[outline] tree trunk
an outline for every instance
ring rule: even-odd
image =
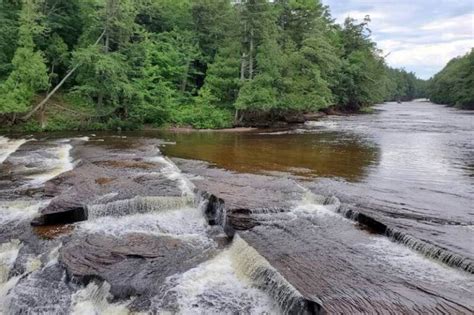
[[[12,120],[11,121],[11,125],[14,125],[17,117],[17,113],[13,113]]]
[[[246,55],[247,54],[243,53],[241,59],[241,65],[240,76],[240,80],[243,81],[245,80],[245,76],[246,60]]]
[[[254,61],[253,57],[254,53],[254,31],[252,27],[250,34],[250,42],[249,61],[249,79],[251,80],[253,79],[254,65]]]
[[[102,91],[100,91],[98,96],[98,100],[97,104],[99,108],[102,108],[103,103],[103,99],[104,97]]]
[[[180,89],[183,94],[186,91],[188,79],[189,72],[190,66],[190,60],[187,60],[186,66],[186,70],[181,82],[181,85]]]
[[[40,110],[40,123],[41,129],[44,129],[46,125],[45,123],[45,119],[46,103]]]
[[[47,94],[51,91],[50,90],[52,83],[53,79],[52,78],[54,73],[55,67],[54,62],[51,67],[51,69],[49,77],[49,83],[48,87]]]
[[[61,87],[74,72],[79,68],[80,64],[74,66],[58,84],[52,91],[47,94],[46,98],[42,101],[36,106],[27,114],[23,117],[21,118],[24,120],[28,120],[32,115],[46,104],[49,100]],[[105,30],[99,37],[95,43],[94,42],[94,46],[98,44],[105,34]]]
[[[108,33],[109,32],[107,32],[105,40],[104,51],[106,53],[110,52],[109,51],[110,41],[110,37]]]
[[[71,69],[56,87],[49,93],[48,94],[44,100],[42,101],[36,106],[27,114],[22,118],[24,120],[28,120],[33,114],[44,106],[49,100],[59,89],[67,80],[77,69],[80,65],[76,65],[73,69]]]
[[[237,108],[235,111],[234,121],[234,125],[237,125],[239,116],[239,111]]]

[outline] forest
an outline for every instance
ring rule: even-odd
[[[431,100],[436,103],[459,107],[465,109],[474,109],[474,50],[471,50],[471,52],[461,57],[455,58],[450,61],[445,68],[431,79],[428,84],[428,94]]]
[[[0,120],[4,126],[19,126],[28,131],[88,129],[92,130],[171,126],[190,126],[196,128],[224,128],[280,120],[295,114],[318,112],[331,107],[346,112],[366,111],[371,105],[389,100],[406,101],[425,96],[426,83],[404,69],[393,69],[386,65],[384,54],[371,38],[369,15],[362,21],[347,18],[342,25],[336,23],[327,7],[316,0],[250,0],[244,1],[212,0],[0,0]],[[461,60],[452,63],[448,70],[434,78],[431,92],[435,100],[464,103],[436,90],[460,67]]]

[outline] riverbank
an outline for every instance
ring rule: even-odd
[[[133,119],[107,119],[96,113],[83,100],[61,95],[57,95],[51,99],[49,104],[44,111],[39,112],[26,121],[22,121],[17,118],[16,123],[12,125],[8,121],[4,121],[0,130],[2,134],[21,133],[60,132],[76,131],[91,132],[105,131],[166,130],[180,132],[185,132],[193,130],[228,132],[245,132],[255,130],[259,128],[264,129],[290,128],[311,121],[316,121],[329,116],[343,116],[365,114],[373,114],[375,110],[371,107],[365,107],[357,111],[342,110],[335,105],[316,112],[298,112],[274,114],[259,114],[247,115],[245,119],[236,123],[224,123],[219,127],[209,127],[215,123],[206,122],[206,118],[195,126],[185,123],[176,123],[168,122],[161,125],[136,123]]]

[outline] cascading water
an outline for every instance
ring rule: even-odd
[[[7,137],[0,136],[0,164],[1,164],[24,143],[28,141],[24,139],[20,139],[16,140],[5,138]]]
[[[191,314],[280,314],[280,310],[274,301],[262,290],[256,288],[249,277],[240,271],[236,258],[239,248],[232,244],[231,248],[225,250],[212,259],[182,274],[167,278],[165,289],[152,300],[152,310],[158,313]]]
[[[142,140],[136,142],[118,137],[111,141],[85,143],[83,139],[29,142],[8,156],[8,167],[18,174],[22,184],[15,191],[6,189],[7,196],[0,201],[0,236],[7,240],[0,248],[0,313],[109,314],[171,313],[176,314],[300,314],[373,312],[390,309],[400,313],[438,308],[449,313],[462,313],[469,309],[469,302],[461,303],[473,288],[465,275],[429,260],[381,235],[374,235],[360,229],[356,223],[343,217],[353,218],[337,198],[315,195],[302,186],[295,188],[295,182],[258,179],[258,185],[273,184],[259,196],[265,201],[266,193],[277,189],[286,202],[280,209],[276,203],[260,208],[226,208],[224,201],[213,195],[199,191],[188,178],[172,161],[161,155],[154,142]],[[72,224],[51,239],[50,227],[41,227],[46,239],[40,238],[24,224],[35,216],[38,209],[61,210],[65,207],[84,209],[88,212],[87,220]],[[41,195],[44,181],[62,170],[74,168],[47,184],[48,196]],[[239,198],[245,198],[253,188],[237,191]],[[204,190],[201,184],[207,179],[197,176],[196,186]],[[20,222],[19,228],[7,229],[16,221]],[[72,156],[83,161],[75,166]],[[254,177],[247,175],[245,184]],[[436,287],[443,284],[442,294]],[[233,226],[239,218],[241,225]]]
[[[73,147],[69,144],[65,143],[61,143],[56,147],[42,152],[38,159],[33,161],[29,160],[30,164],[32,161],[35,165],[28,170],[34,172],[37,174],[29,175],[25,178],[29,179],[28,185],[35,186],[39,186],[51,179],[63,173],[73,169],[74,166],[70,154]]]
[[[19,240],[12,240],[12,241],[0,245],[0,284],[4,284],[8,279],[9,273],[15,262],[21,247],[21,244]]]
[[[92,282],[84,288],[79,290],[72,295],[71,312],[72,315],[96,314],[107,315],[128,315],[130,312],[127,307],[127,303],[110,303],[109,300],[113,298],[110,292],[110,286],[106,281],[101,284],[97,284]]]
[[[132,199],[115,201],[104,204],[99,204],[88,206],[89,218],[93,219],[106,216],[123,216],[137,214],[143,214],[158,211],[162,211],[185,208],[193,205],[194,199],[188,196],[184,197],[163,196],[149,197],[144,197],[138,196]]]
[[[322,309],[322,303],[319,301],[312,301],[305,298],[263,257],[253,248],[238,236],[236,236],[230,249],[233,264],[236,269],[240,273],[251,279],[252,283],[269,294],[277,303],[285,314],[294,314],[299,313],[318,314]]]
[[[162,174],[166,176],[169,180],[177,181],[180,188],[183,196],[194,197],[194,185],[184,176],[176,165],[172,161],[165,157],[159,156],[160,157],[155,157],[148,159],[148,161],[158,163],[165,165],[165,167],[161,171]]]

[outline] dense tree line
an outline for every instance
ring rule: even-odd
[[[133,124],[166,124],[189,125],[200,128],[221,127],[247,123],[252,119],[274,119],[288,114],[317,111],[332,106],[353,111],[387,100],[410,100],[422,94],[421,84],[412,73],[387,67],[381,53],[371,39],[368,16],[363,22],[348,18],[343,25],[336,24],[325,6],[316,0],[249,0],[243,1],[213,0],[0,0],[0,115],[8,122],[24,121],[31,117],[49,116],[49,128],[76,128],[79,122],[86,122],[91,129]],[[47,102],[54,93],[53,99],[61,97],[61,102]]]
[[[459,108],[474,109],[474,50],[470,50],[472,51],[464,56],[452,59],[443,70],[434,76],[428,83],[428,93],[431,100],[436,103],[459,107]]]

